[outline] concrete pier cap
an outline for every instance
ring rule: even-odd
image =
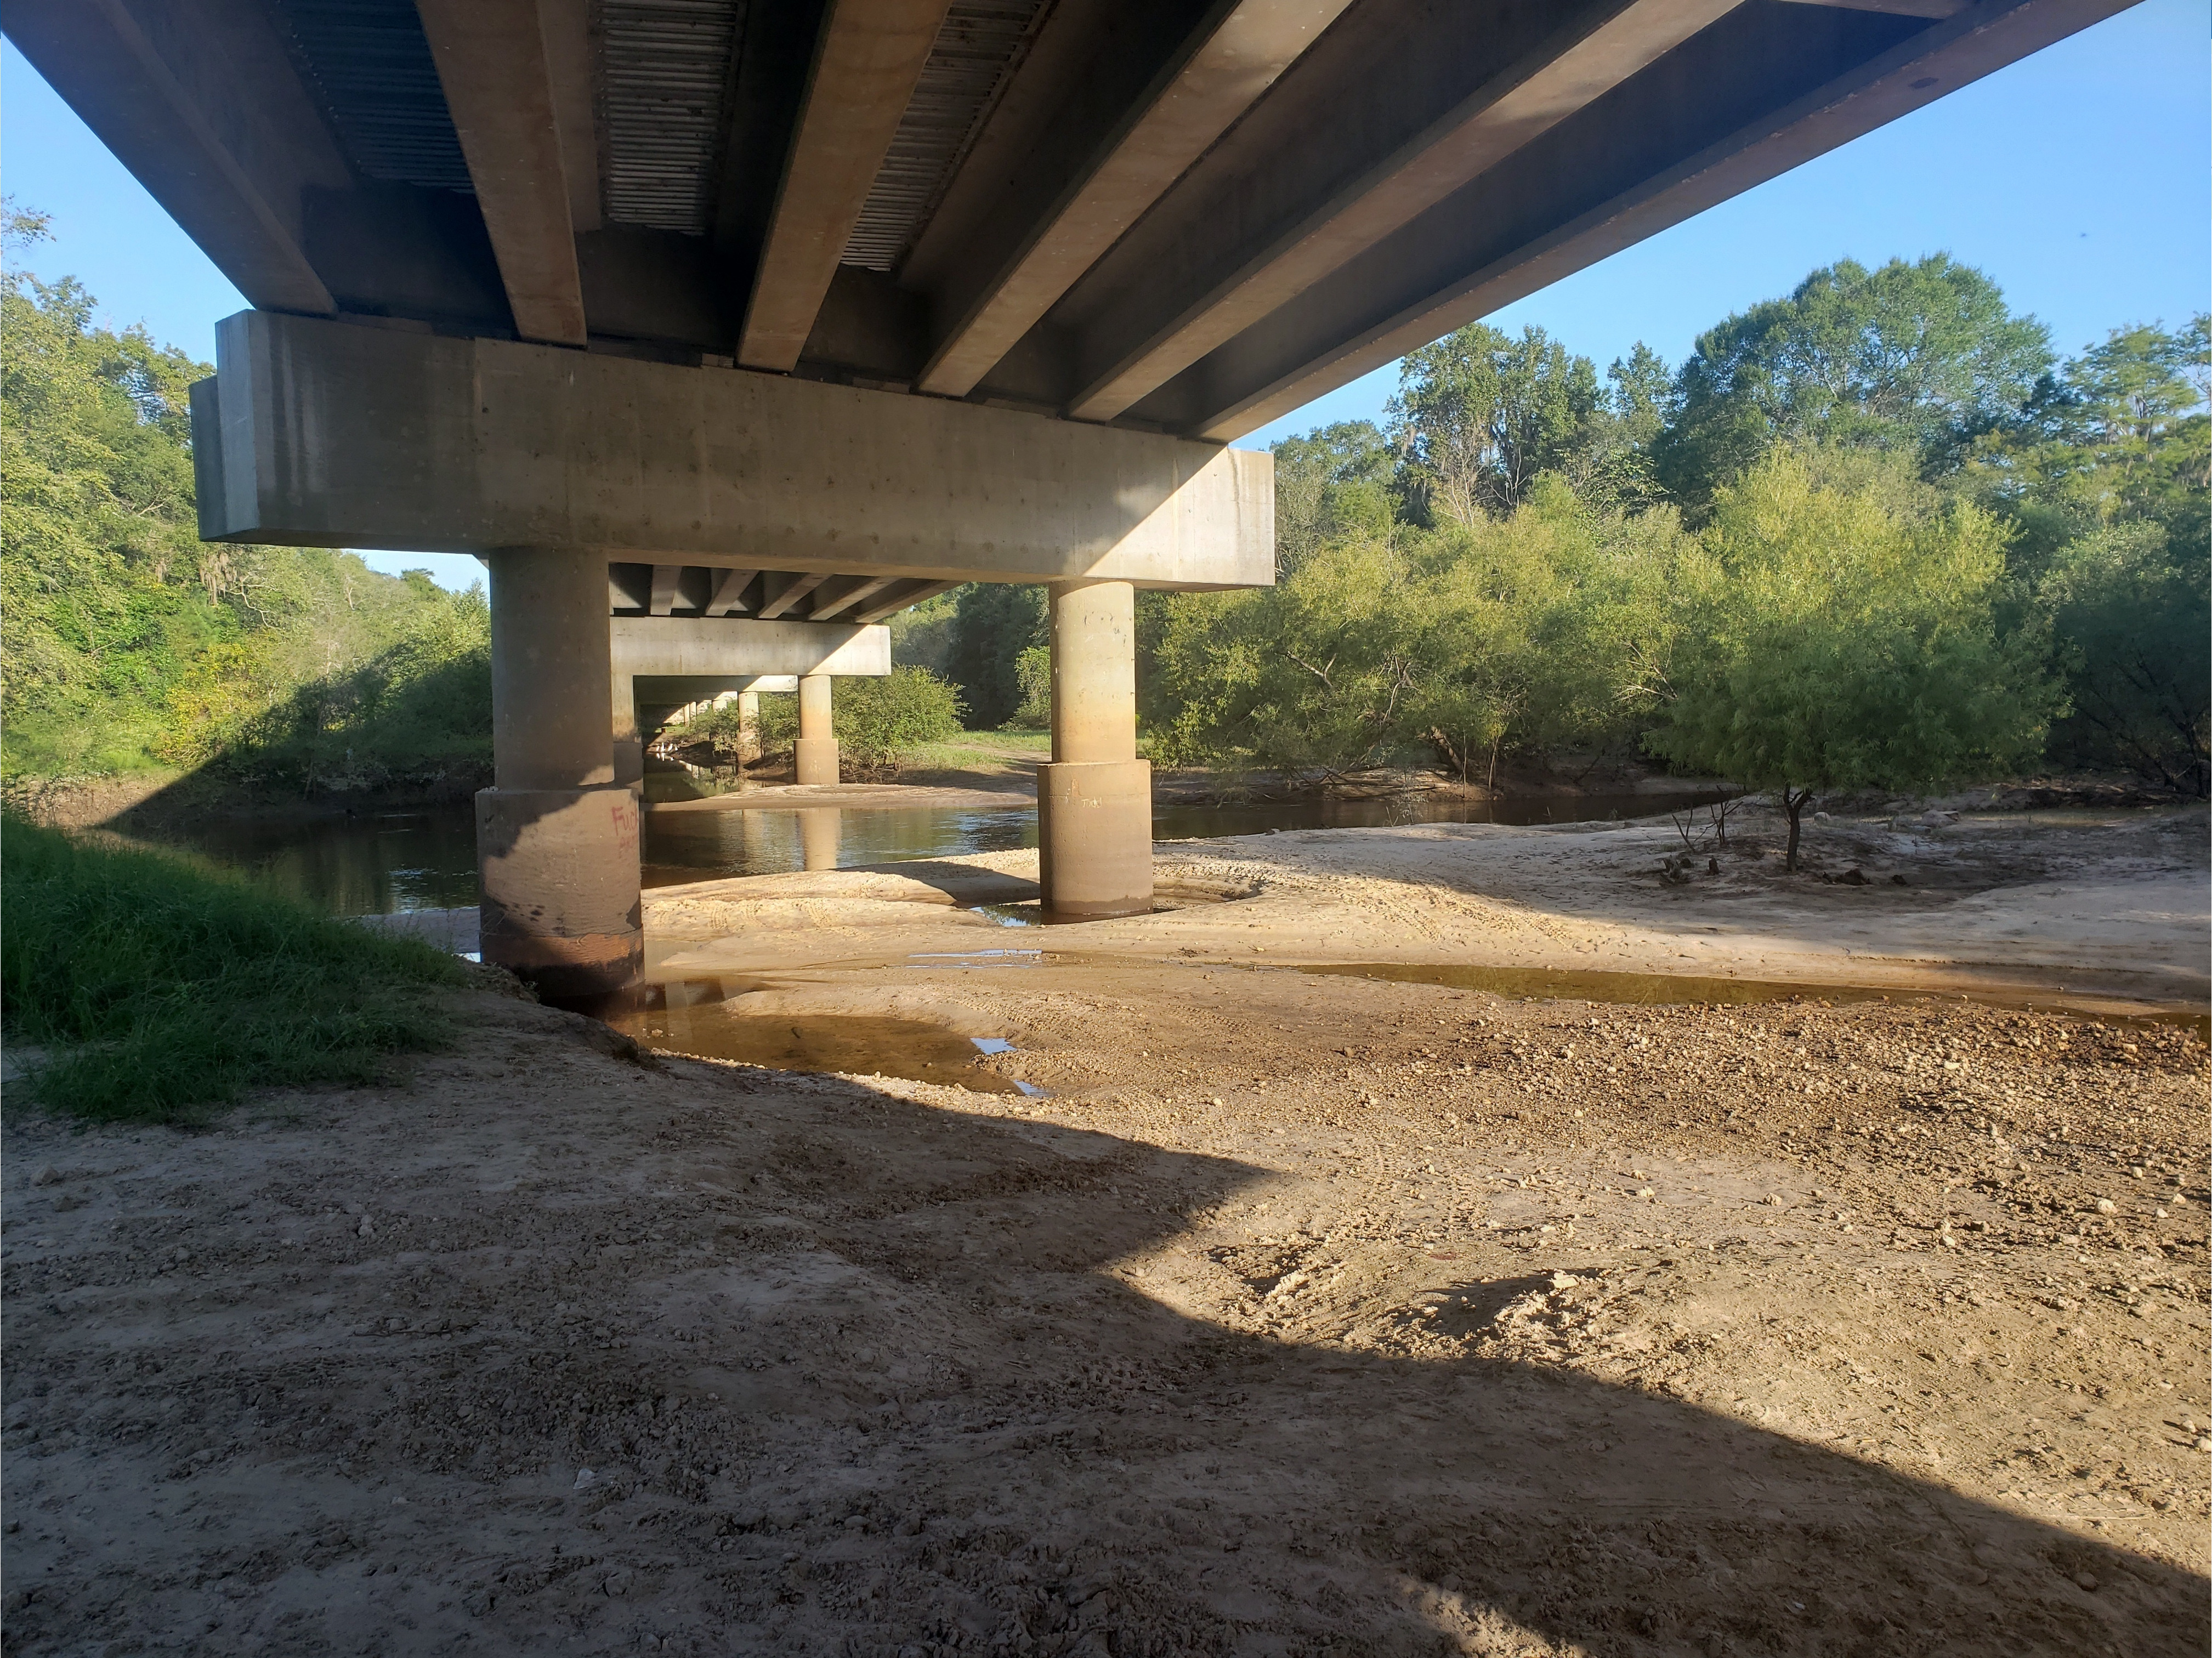
[[[497,339],[457,338],[252,310],[217,325],[217,375],[193,387],[195,466],[202,538],[428,551],[590,548],[605,558],[949,582],[1121,580],[1151,587],[1200,590],[1272,585],[1274,556],[1272,457],[1163,434],[1073,422],[951,399],[915,398],[735,368],[697,367]]]
[[[638,784],[643,774],[645,738],[636,710],[651,701],[671,708],[730,693],[798,691],[805,676],[884,677],[891,671],[890,637],[886,626],[720,618],[615,616],[609,623],[615,776],[625,784]],[[830,774],[824,781],[836,782],[835,747],[829,755]]]

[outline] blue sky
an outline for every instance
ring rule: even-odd
[[[1603,367],[1641,338],[1673,363],[1726,313],[1790,290],[1810,270],[1847,256],[1870,264],[1942,250],[1990,273],[2015,307],[2042,318],[2061,351],[2076,351],[2115,325],[2159,319],[2175,324],[2212,304],[2211,81],[2206,70],[2212,11],[2204,0],[2147,0],[2123,14],[1501,311],[1488,320],[1512,331],[1535,323]],[[40,276],[77,275],[113,327],[143,321],[156,338],[211,360],[214,322],[244,307],[243,300],[10,46],[0,47],[0,137],[7,191],[17,205],[51,213],[56,238],[25,261]],[[1366,376],[1239,441],[1251,447],[1338,419],[1379,418],[1396,374],[1390,367]],[[469,586],[482,568],[467,556],[366,554],[378,568],[428,567],[448,585]]]

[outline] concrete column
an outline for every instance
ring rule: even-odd
[[[620,989],[635,979],[641,965],[638,801],[633,788],[617,780],[609,713],[613,705],[604,556],[544,549],[509,548],[489,555],[495,785],[476,797],[482,955],[534,983],[549,1001],[588,1001]]]
[[[1152,903],[1152,822],[1149,763],[1136,758],[1133,587],[1126,581],[1054,583],[1048,588],[1052,672],[1052,762],[1039,768],[1039,838],[1043,904],[1048,912],[1069,918],[1150,913]]]
[[[800,784],[835,785],[840,780],[838,749],[833,732],[832,677],[826,674],[806,674],[799,678],[799,732],[796,744],[796,781]]]
[[[634,676],[616,671],[610,676],[612,723],[611,761],[614,782],[635,787],[641,785],[644,771],[644,737],[637,719]]]

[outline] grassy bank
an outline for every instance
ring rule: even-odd
[[[418,942],[376,935],[173,857],[82,841],[11,817],[0,835],[0,899],[6,909],[0,969],[7,1042],[46,1051],[20,1086],[40,1105],[92,1120],[190,1122],[258,1087],[373,1082],[384,1074],[392,1054],[443,1047],[455,1029],[439,993],[465,982],[462,963]]]

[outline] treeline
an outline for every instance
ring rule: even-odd
[[[2065,361],[1983,274],[1940,256],[1869,270],[1841,263],[1711,330],[1676,367],[1641,346],[1604,372],[1534,328],[1516,338],[1477,324],[1405,358],[1387,422],[1333,425],[1276,445],[1279,586],[1241,593],[1141,597],[1139,690],[1155,760],[1333,774],[1384,764],[1441,765],[1475,780],[1511,760],[1644,756],[1776,788],[1910,787],[2039,766],[2132,773],[2199,795],[2209,786],[2209,324],[2127,328]],[[489,768],[488,618],[483,598],[373,573],[349,553],[201,544],[195,535],[186,386],[209,370],[144,334],[96,328],[89,295],[10,270],[0,282],[0,767],[15,780],[179,767],[291,791],[475,784]],[[973,728],[1046,722],[1049,679],[1041,588],[978,585],[894,617],[895,656],[953,683]],[[8,215],[10,244],[45,234],[36,215]]]
[[[1340,772],[1389,763],[1440,764],[1479,780],[1508,756],[1645,754],[1763,787],[1913,788],[2040,767],[2131,771],[2166,787],[2205,793],[2212,609],[2208,609],[2208,325],[2130,327],[2062,362],[2034,318],[2013,314],[1985,276],[1941,255],[1871,270],[1848,262],[1814,272],[1790,295],[1727,319],[1672,370],[1643,346],[1605,373],[1534,327],[1516,338],[1478,324],[1404,358],[1388,425],[1342,423],[1276,444],[1279,584],[1273,591],[1145,597],[1140,689],[1155,760]],[[954,617],[952,661],[967,643]]]
[[[94,325],[94,299],[71,279],[48,285],[11,267],[0,280],[0,647],[8,670],[0,693],[0,768],[9,780],[80,778],[174,767],[301,792],[447,781],[464,787],[489,771],[490,734],[487,611],[481,593],[451,595],[422,574],[382,576],[347,552],[199,543],[196,532],[186,386],[211,370],[135,329],[119,334]],[[9,210],[3,228],[10,249],[46,234],[40,216]]]

